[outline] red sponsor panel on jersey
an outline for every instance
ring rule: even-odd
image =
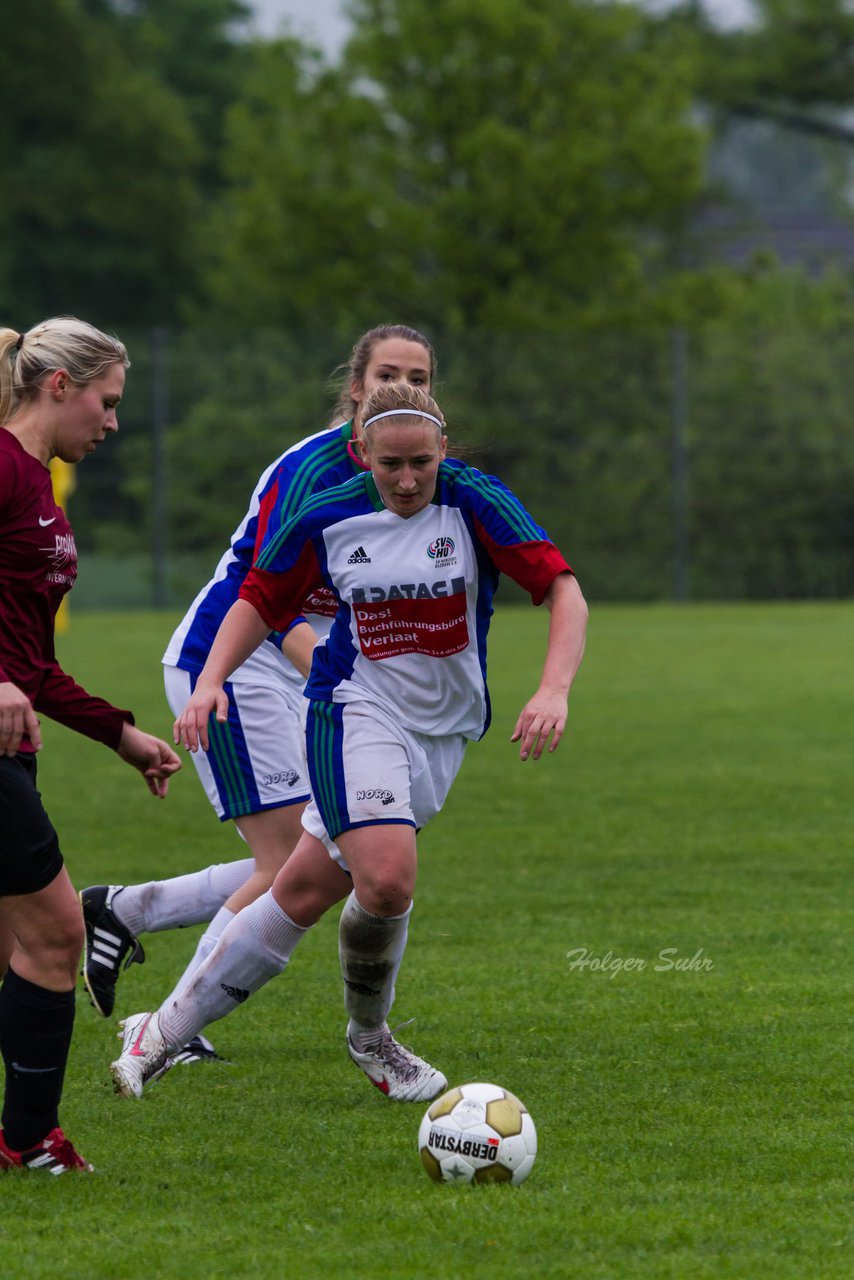
[[[302,613],[325,617],[335,617],[338,609],[338,601],[333,591],[326,587],[319,587],[312,590],[304,600],[302,606]]]
[[[462,592],[439,598],[391,600],[354,604],[353,609],[362,655],[373,661],[413,653],[436,657],[447,657],[465,650],[470,642],[466,618],[467,596]]]

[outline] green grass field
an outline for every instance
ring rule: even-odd
[[[556,756],[522,766],[507,739],[519,708],[538,680],[545,618],[529,609],[506,608],[495,619],[491,657],[494,725],[484,742],[472,746],[446,810],[421,837],[421,876],[395,1015],[416,1020],[404,1037],[457,1083],[480,1079],[502,1083],[525,1099],[537,1125],[541,1154],[521,1188],[436,1186],[423,1173],[415,1143],[422,1108],[388,1104],[358,1073],[345,1056],[334,912],[305,940],[286,973],[210,1033],[229,1063],[177,1068],[138,1104],[113,1097],[107,1067],[119,1042],[81,994],[63,1112],[64,1128],[99,1170],[99,1177],[2,1179],[2,1236],[8,1273],[18,1279],[260,1277],[577,1277],[581,1280],[697,1280],[721,1277],[823,1280],[854,1275],[852,1240],[851,996],[854,949],[851,903],[854,604],[593,608],[586,659],[571,704],[571,732]],[[243,855],[236,834],[215,821],[189,763],[164,803],[152,800],[132,772],[106,749],[48,724],[39,780],[76,884],[155,878]],[[77,614],[59,649],[66,667],[86,686],[135,709],[144,728],[170,733],[158,664],[173,617]],[[120,1015],[157,1005],[195,946],[196,929],[145,937],[149,959],[121,979]]]

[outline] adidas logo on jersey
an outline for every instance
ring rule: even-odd
[[[351,554],[348,559],[347,563],[351,565],[356,564],[371,563],[371,558],[367,555],[363,546],[358,546]]]

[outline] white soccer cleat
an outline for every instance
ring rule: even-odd
[[[145,1087],[156,1080],[167,1070],[169,1065],[167,1044],[160,1032],[157,1014],[144,1012],[126,1018],[119,1024],[125,1029],[120,1034],[123,1041],[122,1051],[118,1059],[112,1063],[110,1068],[116,1093],[129,1098],[141,1098]]]
[[[377,1088],[391,1100],[415,1102],[430,1101],[447,1089],[447,1081],[445,1076],[396,1040],[390,1031],[386,1030],[379,1044],[372,1050],[360,1053],[354,1048],[348,1032],[347,1045],[350,1056]]]

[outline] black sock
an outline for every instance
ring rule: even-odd
[[[31,983],[9,969],[0,989],[0,1052],[5,1064],[6,1078],[2,1120],[5,1141],[12,1150],[23,1151],[33,1148],[59,1123],[58,1110],[71,1040],[75,1010],[75,992],[54,992]]]

